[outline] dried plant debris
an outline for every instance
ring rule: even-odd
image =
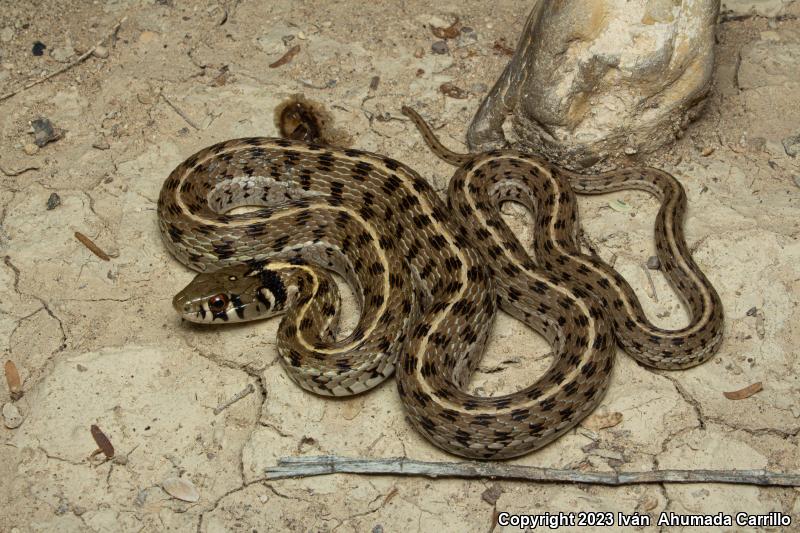
[[[93,437],[99,449],[92,453],[91,458],[99,453],[103,453],[107,459],[111,459],[114,457],[115,451],[113,446],[108,438],[97,425],[92,424],[90,430]]]
[[[95,244],[90,238],[83,234],[79,232],[75,232],[74,237],[79,241],[91,251],[98,257],[104,261],[110,261],[110,256]]]
[[[165,479],[162,483],[162,488],[172,497],[180,500],[193,503],[198,501],[200,497],[199,492],[192,482],[187,479],[173,477]]]
[[[445,82],[440,87],[440,92],[451,98],[458,99],[464,99],[468,98],[468,92],[453,84],[449,82]]]
[[[322,104],[312,101],[299,93],[291,96],[275,108],[275,124],[281,137],[290,139],[319,144],[341,146],[349,145],[349,137],[345,134],[332,127],[333,120],[331,115]]]
[[[763,390],[763,386],[762,382],[756,382],[741,389],[734,391],[727,392],[723,392],[723,394],[727,399],[732,400],[740,400],[748,398],[759,392]]]
[[[5,375],[10,395],[13,400],[18,400],[23,396],[22,383],[18,370],[15,364],[12,360],[6,360],[4,367]]]
[[[456,15],[454,22],[449,26],[445,28],[437,27],[431,27],[433,35],[440,39],[453,39],[457,37],[460,33],[461,28],[461,24],[459,19]]]
[[[296,45],[291,48],[280,58],[274,62],[269,65],[269,68],[277,68],[284,65],[289,63],[300,51],[300,45]]]
[[[506,42],[505,38],[500,38],[494,42],[493,47],[496,54],[503,55],[512,56],[514,53],[514,49],[509,47]]]

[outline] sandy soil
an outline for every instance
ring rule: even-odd
[[[273,342],[277,322],[213,330],[183,326],[170,306],[171,296],[193,276],[166,253],[156,229],[155,200],[168,171],[199,148],[232,137],[276,134],[271,110],[290,94],[301,93],[325,105],[355,147],[383,153],[408,163],[442,189],[453,170],[432,158],[398,108],[410,104],[434,122],[447,144],[460,149],[472,113],[507,61],[499,40],[513,44],[529,9],[526,2],[355,2],[122,0],[97,2],[47,0],[3,3],[0,13],[0,95],[72,62],[126,17],[108,49],[54,78],[0,102],[0,334],[4,361],[13,360],[23,379],[24,396],[14,402],[0,385],[6,425],[14,425],[14,408],[24,420],[13,430],[0,423],[0,531],[270,531],[489,531],[494,512],[592,511],[718,513],[782,511],[800,520],[799,490],[715,485],[655,485],[618,488],[383,477],[334,476],[266,482],[264,469],[285,456],[330,454],[448,461],[454,459],[428,444],[408,425],[392,382],[367,395],[340,401],[311,396],[290,383],[277,360]],[[719,291],[726,307],[726,341],[716,358],[701,367],[681,372],[652,372],[620,352],[603,412],[623,415],[617,426],[600,429],[588,422],[546,448],[517,463],[594,471],[706,468],[800,470],[799,270],[800,158],[789,157],[782,141],[800,132],[800,2],[737,2],[719,27],[717,84],[705,115],[675,146],[649,161],[675,174],[686,186],[691,208],[686,230],[697,260]],[[580,200],[586,234],[635,287],[651,317],[663,326],[680,326],[687,318],[659,271],[652,273],[652,288],[642,266],[653,251],[651,234],[656,202],[640,193]],[[524,327],[503,316],[474,387],[488,394],[523,387],[548,365],[547,345]],[[449,41],[449,53],[433,54],[431,25],[446,26],[455,12],[477,37]],[[31,120],[48,117],[64,137],[42,147],[32,146]],[[161,488],[166,479],[189,479],[200,493],[197,503],[176,500]],[[96,447],[89,428],[97,424],[116,447],[116,460],[87,459]],[[764,390],[745,400],[730,401],[722,393],[762,381]],[[104,262],[74,238],[80,230],[112,257]],[[446,97],[438,88],[448,81],[468,92],[465,100]],[[267,67],[296,44],[300,54],[281,68]],[[214,409],[250,386],[255,391],[215,415]],[[527,240],[526,217],[511,209],[508,216]],[[632,206],[629,211],[609,208],[617,198]],[[42,56],[31,55],[36,40],[46,45]],[[47,209],[53,192],[61,204]]]

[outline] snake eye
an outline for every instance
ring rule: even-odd
[[[208,299],[208,306],[211,311],[217,313],[224,311],[228,304],[229,300],[226,294],[221,293],[213,296]]]

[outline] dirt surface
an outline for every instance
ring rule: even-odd
[[[521,513],[571,511],[718,513],[781,511],[800,521],[800,490],[723,485],[646,485],[623,487],[381,477],[331,476],[285,481],[265,481],[265,470],[283,456],[328,455],[453,461],[418,435],[406,420],[392,382],[362,396],[338,401],[306,394],[286,378],[273,345],[277,320],[244,327],[206,329],[181,325],[170,299],[194,275],[171,258],[159,240],[154,203],[166,174],[196,150],[226,138],[275,134],[273,108],[295,92],[324,105],[352,146],[402,159],[443,190],[453,170],[430,155],[399,107],[408,103],[433,122],[447,144],[458,149],[474,110],[503,67],[530,6],[525,2],[471,0],[443,5],[423,1],[351,3],[157,0],[88,1],[5,2],[0,10],[0,95],[69,65],[111,33],[103,48],[63,73],[0,102],[0,335],[4,361],[12,360],[20,372],[24,397],[13,402],[5,386],[0,386],[5,425],[0,424],[0,531],[407,531],[490,531],[495,510]],[[800,244],[800,157],[791,137],[800,134],[800,2],[733,2],[719,26],[717,83],[706,113],[674,147],[649,161],[675,174],[686,187],[691,209],[685,232],[699,264],[717,288],[726,307],[726,340],[715,358],[701,367],[681,372],[656,372],[640,367],[621,351],[600,413],[618,424],[603,428],[595,417],[544,449],[516,463],[591,471],[726,468],[800,472],[800,367],[796,356],[800,338]],[[653,252],[652,228],[657,202],[641,193],[580,200],[587,238],[634,286],[651,318],[667,328],[683,325],[687,317],[660,272],[642,268]],[[533,380],[549,363],[546,344],[522,325],[501,316],[474,388],[487,394],[517,390]],[[470,29],[434,54],[431,26],[448,26],[454,12]],[[164,490],[169,478],[189,479],[200,494],[197,502],[179,501]],[[116,459],[96,457],[90,426],[95,423],[114,444]],[[52,121],[58,140],[36,147],[31,122],[43,117]],[[764,389],[746,400],[730,400],[722,394],[761,381]],[[527,242],[531,239],[525,215],[511,208],[507,217]],[[112,258],[102,261],[73,236],[83,232]],[[295,45],[300,51],[284,65],[269,68]],[[214,409],[252,387],[253,392],[220,411]],[[751,4],[769,4],[767,12],[750,11]],[[32,55],[37,40],[45,46],[41,56]],[[442,94],[443,82],[462,90]]]

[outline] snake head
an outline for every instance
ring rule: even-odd
[[[257,320],[277,315],[283,311],[286,300],[286,291],[280,278],[274,271],[254,270],[245,266],[232,266],[210,273],[200,273],[182,290],[173,298],[173,306],[184,320],[197,323],[231,323]]]

